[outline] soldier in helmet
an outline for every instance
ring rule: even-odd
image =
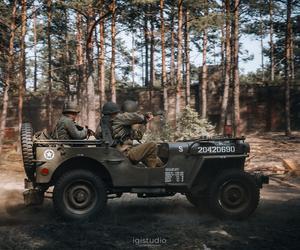
[[[113,116],[111,120],[111,127],[112,137],[117,148],[127,156],[133,163],[137,163],[141,161],[146,165],[151,168],[160,167],[164,164],[161,161],[157,156],[157,147],[155,143],[151,142],[137,145],[133,145],[133,140],[137,140],[136,135],[134,132],[134,126],[139,125],[144,125],[153,119],[153,115],[150,114],[146,116],[138,113],[137,112],[138,107],[136,102],[130,100],[126,100],[122,106],[123,113],[118,113]]]
[[[68,101],[68,102],[64,103],[62,114],[55,127],[53,132],[51,133],[51,137],[54,139],[66,140],[73,139],[77,139],[78,140],[87,138],[88,134],[88,129],[77,125],[75,121],[80,111],[76,103]]]
[[[102,116],[98,126],[96,130],[95,137],[98,139],[102,139],[111,146],[114,146],[114,141],[112,137],[112,130],[111,126],[112,120],[120,111],[119,107],[116,103],[112,102],[108,102],[103,105],[101,113],[102,113]]]

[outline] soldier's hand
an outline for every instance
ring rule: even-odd
[[[90,129],[87,129],[87,133],[88,137],[93,136],[95,136],[96,135],[94,131]]]
[[[151,121],[154,117],[152,113],[150,112],[149,112],[145,114],[145,119],[146,117],[147,122]]]

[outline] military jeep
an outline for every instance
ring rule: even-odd
[[[245,142],[245,138],[201,138],[189,141],[179,141],[171,143],[162,143],[158,145],[158,155],[165,165],[160,168],[148,168],[142,163],[134,164],[115,148],[100,140],[52,140],[34,136],[32,128],[28,122],[22,125],[21,134],[24,168],[26,173],[24,198],[26,205],[42,204],[45,195],[51,191],[54,207],[60,216],[68,220],[79,220],[88,219],[101,214],[106,205],[108,199],[121,197],[123,193],[136,193],[139,198],[172,196],[178,193],[185,195],[188,201],[199,209],[207,209],[220,218],[241,219],[248,217],[258,206],[260,195],[260,189],[263,183],[268,183],[268,177],[260,175],[251,175],[244,171],[244,164],[250,150],[249,144]]]

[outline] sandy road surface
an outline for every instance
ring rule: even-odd
[[[93,222],[76,224],[62,222],[56,215],[52,207],[52,202],[47,200],[42,207],[24,207],[22,197],[22,173],[8,171],[1,173],[1,178],[5,180],[0,189],[1,204],[0,209],[0,249],[130,249],[134,248],[145,249],[157,248],[166,249],[262,249],[299,249],[300,243],[300,189],[295,187],[284,187],[272,182],[262,192],[261,202],[255,213],[247,220],[238,222],[218,220],[207,213],[199,213],[181,194],[170,198],[162,198],[138,199],[133,195],[124,195],[121,199],[109,200],[107,209],[102,217]]]

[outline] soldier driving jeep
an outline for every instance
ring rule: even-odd
[[[157,156],[157,146],[155,143],[151,142],[135,145],[133,145],[133,140],[141,140],[143,133],[143,127],[136,127],[139,126],[144,126],[153,119],[153,115],[149,113],[144,115],[137,113],[138,106],[136,102],[127,99],[122,106],[122,114],[116,103],[110,102],[104,104],[102,111],[103,115],[96,133],[96,136],[103,139],[109,143],[109,144],[114,146],[134,163],[143,162],[146,166],[152,168],[164,166],[162,162]]]

